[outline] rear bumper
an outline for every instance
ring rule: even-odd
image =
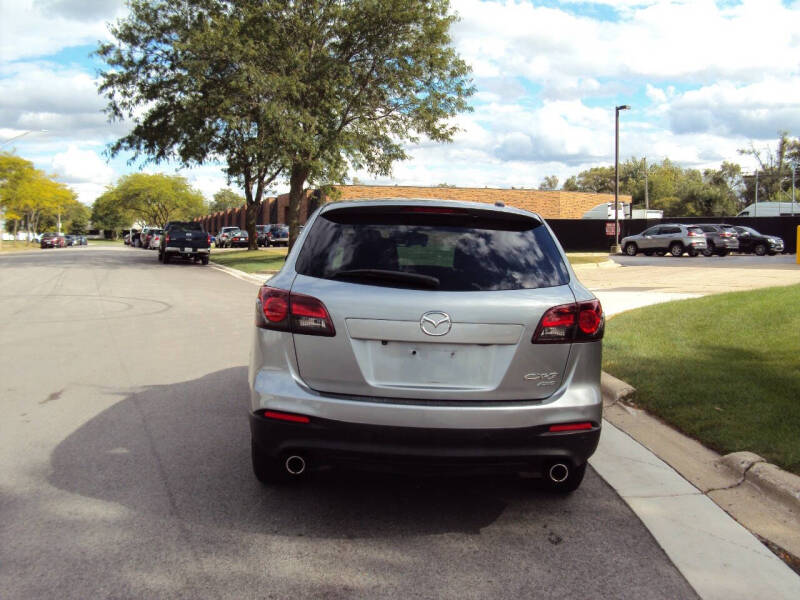
[[[168,253],[192,254],[210,254],[210,248],[204,248],[192,249],[188,252],[184,252],[184,248],[178,247],[171,247],[167,246],[164,251]]]
[[[584,464],[596,449],[601,431],[598,421],[591,430],[553,433],[545,426],[504,429],[456,429],[395,427],[347,423],[313,417],[309,423],[292,423],[265,418],[258,413],[250,413],[250,424],[253,440],[262,451],[275,458],[292,454],[303,454],[312,468],[320,466],[342,466],[359,469],[419,472],[427,470],[453,472],[540,471],[545,463],[556,460],[578,466]]]

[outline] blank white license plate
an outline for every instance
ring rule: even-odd
[[[192,248],[188,247],[186,247],[182,250],[186,253],[188,253],[192,252]]]

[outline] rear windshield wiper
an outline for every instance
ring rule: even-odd
[[[337,271],[329,277],[333,279],[364,279],[380,281],[404,283],[412,284],[435,289],[440,286],[440,280],[436,277],[421,274],[390,270],[374,269],[352,269]]]

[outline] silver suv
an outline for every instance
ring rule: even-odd
[[[541,476],[547,486],[563,492],[577,488],[599,439],[602,409],[600,374],[604,317],[599,301],[578,282],[551,230],[538,215],[518,209],[469,202],[393,200],[329,203],[313,214],[279,273],[260,289],[255,308],[255,325],[250,365],[252,459],[255,476],[264,483],[296,478],[319,466],[453,473],[480,471],[524,472]]]
[[[668,252],[673,256],[678,257],[685,253],[695,256],[706,250],[707,244],[705,235],[699,227],[691,225],[675,224],[661,224],[649,228],[639,234],[626,237],[622,239],[620,244],[625,254],[629,256],[634,256],[641,251],[646,255],[658,254],[662,255]]]

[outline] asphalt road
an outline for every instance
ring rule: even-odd
[[[641,523],[614,492],[591,470],[579,491],[567,498],[549,496],[516,479],[423,479],[323,475],[298,487],[268,489],[255,482],[249,467],[246,368],[256,287],[208,267],[180,263],[160,265],[154,252],[133,249],[77,248],[0,257],[0,385],[4,418],[0,419],[0,598],[26,598],[579,598],[692,598],[694,593]]]

